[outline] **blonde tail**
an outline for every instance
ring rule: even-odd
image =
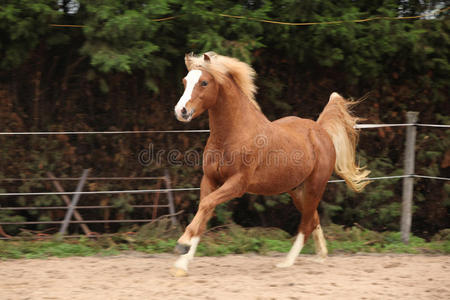
[[[338,175],[343,178],[351,189],[357,192],[361,192],[370,181],[367,181],[367,177],[371,171],[359,166],[355,163],[355,150],[358,140],[359,132],[354,127],[359,119],[351,114],[349,109],[353,105],[357,103],[345,100],[342,96],[334,92],[331,95],[328,103],[319,117],[317,121],[327,132],[330,136],[333,142],[335,148],[336,154],[335,170]]]

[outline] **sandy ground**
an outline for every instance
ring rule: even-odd
[[[251,255],[233,255],[222,257],[198,257],[191,263],[188,277],[176,278],[169,275],[169,270],[176,257],[170,254],[150,255],[131,253],[112,257],[87,257],[53,258],[42,260],[14,260],[0,261],[0,299],[103,299],[244,299],[450,299],[450,256],[396,255],[372,255],[330,256],[325,263],[314,262],[312,256],[304,255],[300,256],[293,268],[279,269],[273,266],[282,259],[281,254],[267,256]]]

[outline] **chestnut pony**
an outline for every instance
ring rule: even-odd
[[[288,192],[302,216],[295,242],[285,260],[276,266],[287,267],[293,265],[304,244],[312,233],[315,244],[316,252],[319,258],[325,258],[327,254],[326,244],[320,224],[317,208],[333,169],[345,180],[349,187],[359,192],[369,183],[365,180],[369,172],[355,164],[355,150],[358,134],[354,127],[358,119],[350,113],[349,108],[353,103],[346,100],[337,93],[332,93],[328,103],[317,121],[291,116],[270,122],[261,111],[254,97],[256,90],[254,83],[255,72],[249,65],[234,58],[218,55],[212,51],[199,56],[185,55],[185,63],[189,72],[183,80],[185,90],[175,108],[176,119],[183,122],[189,122],[207,110],[209,114],[210,135],[203,153],[203,177],[201,181],[199,210],[178,241],[176,249],[181,255],[175,263],[174,274],[180,276],[187,274],[188,264],[193,258],[200,238],[216,206],[246,193],[271,195]]]

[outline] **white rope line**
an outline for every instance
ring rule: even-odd
[[[41,192],[7,193],[0,193],[0,196],[30,196],[53,195],[71,195],[78,194],[82,195],[103,194],[118,194],[127,193],[131,194],[146,193],[165,193],[172,192],[191,191],[200,190],[200,188],[173,188],[171,189],[165,189],[143,190],[122,190],[96,191],[74,192]]]
[[[133,134],[156,133],[208,133],[211,131],[207,129],[198,129],[194,130],[156,130],[134,131],[59,131],[37,132],[0,132],[0,135],[77,135],[100,134]],[[365,129],[387,127],[401,127],[414,126],[425,127],[446,128],[450,128],[450,125],[438,124],[402,123],[397,124],[358,124],[354,127],[360,129]]]
[[[406,123],[404,124],[358,124],[354,126],[354,128],[363,129],[373,128],[390,127],[404,127],[416,125],[418,124]]]
[[[359,124],[355,125],[355,128],[362,129],[376,128],[387,127],[406,127],[411,126],[426,127],[445,128],[450,128],[450,125],[438,124],[430,124],[412,123],[402,123],[398,124]]]
[[[445,128],[450,128],[450,125],[436,124],[415,124],[416,126],[425,127],[430,127]]]
[[[360,180],[363,181],[372,181],[388,179],[393,179],[406,178],[413,177],[416,175],[399,175],[395,176],[390,176],[374,177]],[[341,179],[337,180],[329,180],[328,183],[336,183],[345,182],[345,180]]]
[[[60,131],[38,132],[0,132],[0,135],[78,135],[99,134],[132,134],[155,133],[208,133],[210,130],[147,130],[145,131]]]
[[[199,188],[173,188],[171,189],[161,189],[147,190],[149,189],[141,190],[124,190],[116,191],[118,190],[103,191],[99,191],[73,192],[41,192],[7,193],[0,193],[0,196],[30,196],[53,195],[71,195],[78,194],[82,195],[103,194],[117,194],[128,193],[132,194],[145,193],[164,193],[173,192],[192,191],[196,191],[201,189]],[[441,180],[450,181],[450,178],[429,176],[421,175],[399,175],[395,176],[390,176],[374,177],[361,180],[364,181],[372,181],[389,179],[412,178],[420,178]],[[341,179],[339,180],[329,180],[328,183],[338,183],[346,181]]]
[[[163,176],[159,176],[157,177],[89,177],[85,179],[88,181],[127,181],[154,180],[161,180],[167,178]],[[9,181],[80,181],[82,177],[63,177],[55,178],[41,177],[37,177],[35,178],[0,178],[0,182]]]
[[[432,179],[441,180],[450,181],[450,178],[440,177],[431,176],[421,175],[411,175],[411,177],[419,178]]]

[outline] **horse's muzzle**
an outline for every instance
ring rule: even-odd
[[[180,112],[175,111],[176,118],[180,121],[184,122],[188,122],[192,120],[192,117],[194,113],[194,109],[189,110],[189,111],[184,107],[183,107]]]

